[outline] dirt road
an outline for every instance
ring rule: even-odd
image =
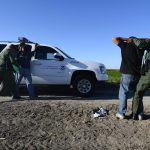
[[[144,103],[145,109],[146,119],[142,121],[133,121],[129,116],[131,112],[131,99],[129,99],[127,116],[125,120],[117,120],[115,116],[116,111],[118,102],[117,98],[118,92],[118,87],[113,87],[111,91],[109,88],[104,88],[107,90],[100,90],[100,88],[97,90],[95,96],[90,98],[85,98],[75,97],[71,95],[70,90],[62,94],[61,91],[57,91],[55,95],[39,95],[39,99],[32,101],[26,100],[27,96],[23,96],[24,99],[17,101],[11,101],[9,97],[0,97],[0,150],[10,149],[11,150],[59,150],[120,150],[150,150],[150,97],[147,93],[144,99]],[[109,115],[102,119],[98,118],[93,118],[92,114],[92,110],[98,107],[102,107],[109,110]]]

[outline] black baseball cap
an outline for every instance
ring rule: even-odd
[[[18,37],[18,41],[21,43],[25,43],[29,41],[27,38],[23,37]]]

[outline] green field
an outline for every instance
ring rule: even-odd
[[[121,74],[119,70],[113,69],[109,69],[107,70],[108,78],[108,82],[113,83],[119,83],[120,81]]]

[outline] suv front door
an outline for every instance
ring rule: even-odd
[[[61,61],[55,58],[54,57],[54,53],[56,53],[58,52],[54,49],[50,47],[46,46],[37,46],[35,50],[35,53],[33,59],[32,57],[31,66],[31,70],[33,78],[33,84],[67,84],[68,74],[68,69],[67,69],[65,60]]]

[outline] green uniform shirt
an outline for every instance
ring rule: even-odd
[[[133,41],[134,43],[139,49],[143,49],[147,50],[147,55],[146,57],[149,61],[150,59],[150,39],[142,39],[134,38]]]
[[[11,65],[15,65],[13,66],[18,67],[17,60],[17,56],[16,52],[9,51],[11,50],[9,48],[5,48],[2,52],[1,50],[0,57],[0,66],[1,70],[12,70],[12,72],[14,67]]]

